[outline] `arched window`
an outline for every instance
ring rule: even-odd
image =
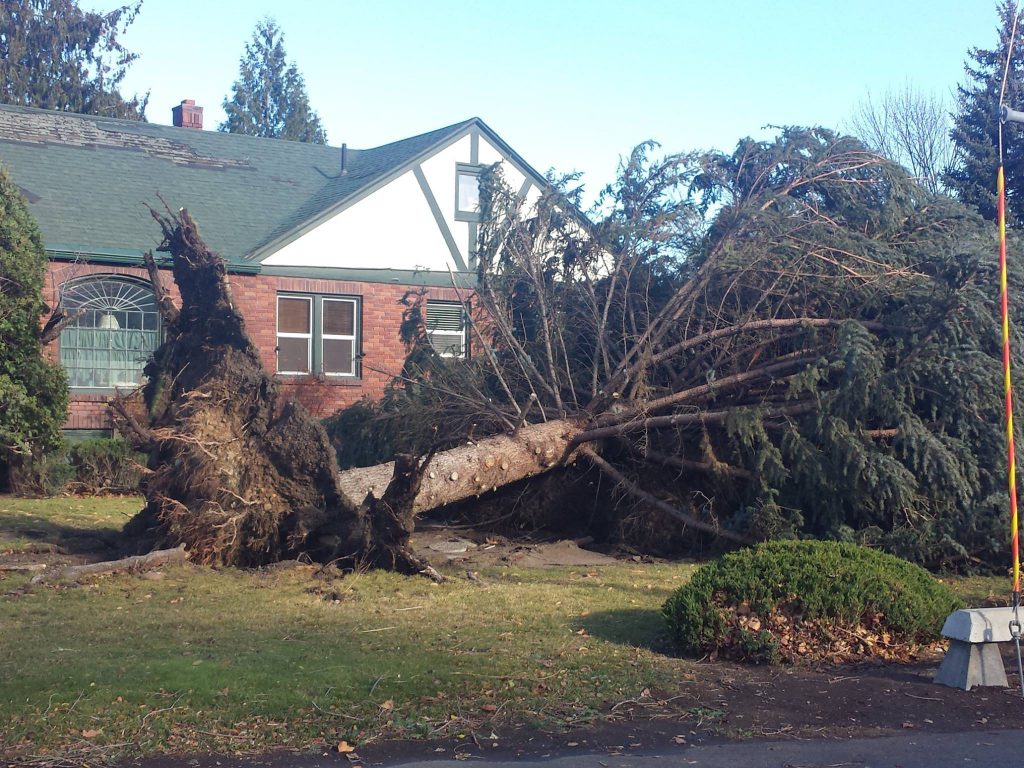
[[[70,314],[79,313],[79,317],[62,331],[59,341],[60,360],[67,373],[71,387],[94,388],[133,387],[140,383],[144,366],[159,343],[160,325],[154,294],[148,285],[129,278],[104,276],[79,279],[63,287],[61,302]]]

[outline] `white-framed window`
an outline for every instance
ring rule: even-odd
[[[463,305],[458,302],[428,301],[426,306],[425,329],[429,340],[434,350],[443,357],[466,358],[468,351],[468,321]]]
[[[279,295],[277,299],[277,372],[288,374],[308,374],[312,369],[312,343],[313,297],[309,296]]]
[[[481,166],[462,164],[456,164],[456,196],[455,219],[461,221],[480,221],[480,202],[479,183],[480,175],[483,169]]]
[[[313,373],[341,377],[355,377],[359,375],[359,298],[313,294],[281,294],[277,296],[277,373],[287,375],[304,375]]]
[[[321,357],[323,373],[334,376],[356,376],[357,353],[358,307],[355,299],[321,297]]]
[[[67,373],[70,387],[77,389],[92,389],[133,388],[142,382],[144,366],[160,343],[160,319],[152,289],[146,283],[120,276],[103,275],[78,279],[62,286],[60,303],[68,313],[78,317],[61,332],[59,339],[60,362]]]

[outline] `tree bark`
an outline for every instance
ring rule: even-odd
[[[576,421],[558,420],[546,423],[526,425],[514,435],[500,435],[487,438],[437,454],[430,461],[412,505],[412,513],[419,513],[491,491],[513,482],[573,463],[579,454],[572,442],[581,427]],[[395,462],[347,470],[339,473],[338,485],[343,497],[349,504],[358,505],[370,494],[379,495],[386,488],[394,473]]]

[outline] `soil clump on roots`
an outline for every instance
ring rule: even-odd
[[[388,486],[378,498],[371,494],[354,502],[340,489],[334,453],[321,424],[294,402],[279,403],[276,388],[246,330],[242,316],[234,306],[224,260],[206,246],[187,210],[177,213],[152,211],[165,236],[159,250],[168,253],[181,298],[180,309],[172,303],[151,255],[147,263],[165,325],[165,339],[145,369],[144,414],[123,399],[113,402],[118,427],[141,449],[149,453],[149,474],[144,484],[147,506],[126,526],[125,533],[138,550],[185,545],[195,563],[249,567],[303,555],[355,565],[379,566],[408,573],[432,572],[407,546],[413,523],[411,508],[426,464],[412,457],[398,457]]]

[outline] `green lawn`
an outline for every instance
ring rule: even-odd
[[[0,552],[20,552],[59,547],[73,549],[80,546],[92,548],[112,539],[126,522],[143,507],[143,499],[136,497],[59,497],[47,499],[22,499],[0,494]]]
[[[240,751],[272,745],[306,747],[365,742],[376,738],[486,734],[506,721],[552,726],[584,723],[610,704],[637,697],[645,688],[670,687],[693,677],[694,663],[666,655],[659,609],[672,590],[689,579],[693,565],[621,565],[603,567],[481,571],[479,584],[455,570],[445,585],[376,571],[339,578],[319,576],[312,566],[251,571],[168,568],[160,579],[131,574],[97,578],[78,588],[46,586],[22,592],[27,575],[0,572],[0,723],[0,754],[19,757],[57,753],[89,756],[201,750]],[[38,546],[109,538],[140,505],[138,498],[26,500],[0,496],[0,552],[44,551]],[[969,601],[1005,592],[1005,579],[953,580]]]
[[[446,585],[374,571],[338,579],[317,577],[312,566],[252,572],[185,567],[168,569],[160,581],[128,574],[97,579],[80,588],[42,587],[17,595],[27,576],[7,574],[1,585],[0,620],[5,640],[0,646],[0,720],[8,724],[0,737],[3,750],[65,750],[92,745],[137,744],[136,751],[256,748],[268,744],[304,746],[347,740],[358,744],[381,735],[415,737],[467,734],[487,720],[559,724],[585,722],[600,708],[682,675],[686,662],[663,655],[659,608],[672,589],[685,581],[693,566],[623,566],[537,570],[496,569],[479,573],[480,584],[455,573]],[[120,525],[124,512],[138,508],[137,500],[101,499],[16,500],[0,496],[0,549],[38,540],[47,519],[57,533],[91,527],[109,531]]]

